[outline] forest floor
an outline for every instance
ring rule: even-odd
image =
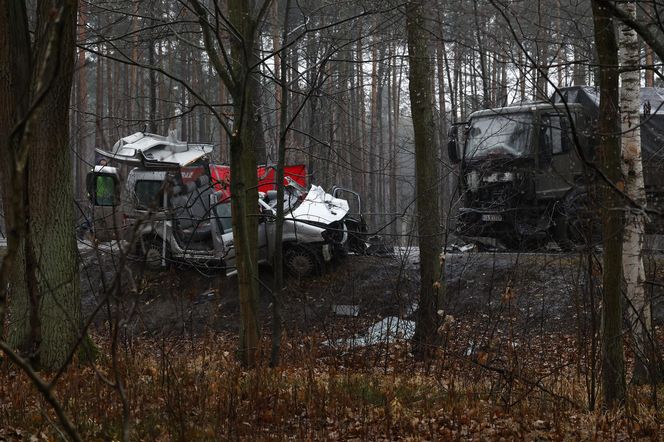
[[[113,257],[103,257],[101,266],[88,254],[81,282],[86,316],[101,305],[90,332],[101,351],[95,367],[76,365],[66,372],[55,391],[86,440],[120,439],[124,417],[133,440],[321,439],[372,440],[603,439],[658,439],[664,432],[663,413],[658,406],[662,390],[631,386],[627,413],[608,414],[598,411],[599,373],[597,337],[600,319],[592,313],[599,300],[596,267],[574,254],[448,253],[445,262],[447,288],[439,333],[441,346],[429,362],[416,362],[408,342],[417,310],[418,272],[416,250],[399,249],[393,257],[351,256],[331,266],[320,276],[303,280],[288,278],[284,295],[282,357],[279,369],[268,368],[271,322],[270,270],[262,269],[260,305],[263,328],[260,369],[243,370],[234,357],[240,320],[236,280],[217,274],[205,275],[193,268],[174,266],[162,273],[144,272],[135,265],[124,269],[122,289],[106,304],[103,288],[114,276]],[[0,366],[0,440],[58,438],[55,417],[24,375],[4,361]],[[649,280],[662,281],[661,258],[648,257]],[[662,323],[662,290],[652,284],[658,334]],[[109,327],[121,324],[115,345]],[[117,387],[117,378],[124,384],[124,400]],[[633,358],[626,339],[629,368]],[[130,274],[136,282],[127,284]]]
[[[510,297],[509,307],[517,320],[512,325],[520,333],[570,329],[578,325],[583,313],[592,302],[598,302],[598,288],[601,284],[596,275],[596,263],[593,277],[588,278],[588,262],[577,254],[563,253],[449,253],[446,259],[445,268],[446,292],[444,296],[444,312],[460,319],[483,317],[486,323],[499,321],[506,308],[505,297]],[[397,249],[394,256],[349,256],[340,262],[331,263],[321,276],[298,280],[287,277],[283,300],[285,329],[292,332],[322,332],[342,336],[360,326],[391,316],[413,321],[415,315],[419,285],[417,249]],[[153,337],[180,336],[222,331],[237,332],[239,328],[239,307],[236,278],[185,266],[173,266],[163,272],[142,272],[139,266],[127,266],[123,272],[122,296],[115,298],[121,311],[131,312],[132,316],[127,322],[127,333]],[[81,277],[84,311],[88,315],[105,299],[101,275],[105,276],[107,286],[115,274],[115,268],[106,256],[103,267],[91,259]],[[265,330],[270,331],[272,298],[271,293],[272,277],[270,268],[262,267],[259,274],[261,289],[259,305]],[[664,257],[650,254],[646,259],[649,280],[661,282],[664,270]],[[656,284],[650,286],[656,323],[664,322],[664,289]],[[97,325],[107,320],[103,313],[98,315]],[[136,282],[132,285],[127,283],[130,275]],[[588,296],[593,289],[596,296]]]

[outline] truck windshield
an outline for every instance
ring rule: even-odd
[[[517,113],[504,115],[488,115],[473,119],[467,132],[467,138],[465,154],[466,158],[476,158],[485,157],[490,155],[518,157],[524,156],[530,152],[530,146],[533,122],[532,114],[526,113]]]

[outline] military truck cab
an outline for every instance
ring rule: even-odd
[[[471,238],[494,238],[511,248],[540,244],[549,238],[562,209],[561,205],[566,196],[583,181],[583,168],[580,156],[573,144],[571,128],[581,135],[587,129],[582,107],[578,104],[554,105],[544,102],[524,105],[478,111],[470,115],[468,122],[462,126],[463,136],[459,137],[458,126],[452,128],[449,146],[449,156],[460,164],[459,188],[461,197],[461,206],[458,210],[457,229],[460,235]],[[589,154],[584,135],[579,136],[585,153]]]
[[[450,129],[448,147],[450,159],[459,165],[459,191],[460,199],[457,221],[457,234],[472,240],[492,239],[498,240],[509,248],[527,248],[541,245],[552,238],[565,248],[578,244],[598,242],[599,225],[597,211],[589,190],[592,185],[592,169],[585,166],[595,161],[596,138],[595,132],[599,101],[598,93],[590,87],[571,87],[560,90],[551,101],[477,111],[471,114],[467,122],[454,126]],[[662,199],[662,146],[664,142],[664,115],[649,115],[643,111],[664,102],[664,98],[654,88],[643,88],[642,143],[645,181],[650,204],[655,204]]]

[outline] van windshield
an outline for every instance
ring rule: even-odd
[[[467,137],[465,154],[466,158],[472,159],[490,156],[498,156],[521,157],[531,153],[531,146],[533,122],[533,116],[529,113],[517,113],[504,115],[488,115],[472,119],[467,132]]]

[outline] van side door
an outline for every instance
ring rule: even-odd
[[[224,262],[227,274],[232,273],[236,268],[234,242],[232,224],[232,219],[231,202],[230,198],[224,198],[223,192],[216,192],[210,195],[211,219],[211,226],[214,249],[216,253]]]

